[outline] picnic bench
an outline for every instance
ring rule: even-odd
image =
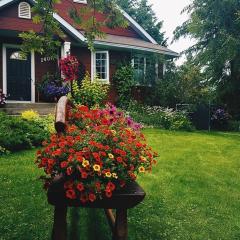
[[[65,180],[64,176],[56,176],[49,188],[47,193],[48,199],[48,203],[55,207],[54,214],[54,220],[52,234],[52,240],[67,240],[67,208],[70,207],[98,208],[104,209],[105,214],[107,218],[109,225],[112,231],[112,240],[127,240],[128,229],[127,222],[127,209],[132,208],[142,202],[145,196],[144,190],[135,182],[130,182],[123,188],[114,192],[111,198],[107,198],[99,199],[93,202],[88,202],[84,204],[78,200],[73,200],[66,198],[65,194],[64,185]],[[57,133],[61,135],[65,131],[67,122],[68,110],[69,108],[74,107],[66,96],[60,98],[58,102],[56,107],[55,126]],[[114,214],[112,209],[116,209],[116,213]]]

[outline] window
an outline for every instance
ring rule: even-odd
[[[156,76],[156,68],[155,61],[153,58],[138,54],[134,56],[132,60],[132,64],[134,68],[134,77],[136,85],[147,85],[147,86],[151,85],[155,82]]]
[[[87,0],[73,0],[73,2],[80,3],[82,3],[87,4]]]
[[[10,55],[10,59],[13,60],[18,60],[25,61],[28,59],[26,57],[22,56],[20,52],[16,51],[18,52],[14,52]]]
[[[18,14],[19,18],[31,19],[31,7],[29,3],[25,2],[20,2],[18,8]]]
[[[97,52],[92,53],[92,68],[93,66],[92,76],[97,76],[100,80],[104,82],[109,83],[109,52],[107,51],[95,51]]]

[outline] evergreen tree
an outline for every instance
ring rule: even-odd
[[[240,26],[240,0],[193,0],[193,2],[182,11],[190,13],[190,19],[177,28],[175,32],[175,39],[178,39],[183,36],[190,36],[196,39],[197,43],[186,51],[186,53],[192,53],[195,57],[194,62],[204,70],[208,79],[217,89],[219,98],[223,103],[227,104],[228,109],[236,116],[240,117],[239,111],[240,107]]]

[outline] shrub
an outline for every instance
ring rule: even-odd
[[[10,152],[5,148],[1,146],[0,147],[0,156],[4,155],[8,155]]]
[[[1,126],[0,124],[0,146],[10,151],[17,151],[25,149],[29,149],[35,146],[40,146],[43,140],[50,136],[50,131],[49,133],[50,126],[50,121],[52,121],[51,124],[54,122],[53,117],[48,117],[44,118],[40,117],[37,117],[33,119],[26,120],[21,117],[16,117],[8,116],[2,113],[0,115]]]
[[[173,109],[169,108],[165,108],[157,106],[152,107],[140,104],[135,101],[131,101],[127,110],[130,116],[136,121],[140,122],[145,125],[150,126],[158,127],[160,128],[172,130],[186,130],[188,131],[193,129],[193,127],[185,112],[181,111],[174,111]]]
[[[213,110],[211,118],[211,125],[213,129],[220,130],[228,130],[228,122],[231,118],[231,117],[227,111],[223,108],[218,108]]]
[[[229,120],[228,123],[228,130],[231,131],[237,131],[235,132],[240,131],[240,121],[234,120]]]
[[[31,109],[32,110],[28,110],[23,112],[22,113],[21,115],[23,119],[28,120],[32,120],[40,118],[39,117],[39,116],[38,112],[35,111]]]
[[[102,83],[101,84],[101,80],[95,77],[93,81],[91,81],[91,78],[88,72],[82,82],[80,87],[78,86],[77,81],[74,81],[72,87],[72,92],[74,101],[78,104],[79,104],[85,105],[91,107],[95,105],[103,105],[104,100],[106,100],[109,89],[109,86]]]
[[[132,88],[134,85],[134,70],[132,66],[130,65],[124,65],[126,66],[121,66],[121,67],[117,69],[113,77],[113,80],[117,90],[118,94],[118,105],[121,107],[127,107],[130,99],[132,99]]]

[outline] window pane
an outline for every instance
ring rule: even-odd
[[[107,53],[96,52],[96,73],[95,73],[100,79],[105,80],[107,79],[107,55],[108,57]]]
[[[14,52],[10,55],[10,59],[14,60],[18,60],[25,61],[27,60],[27,58],[22,56],[20,52]]]

